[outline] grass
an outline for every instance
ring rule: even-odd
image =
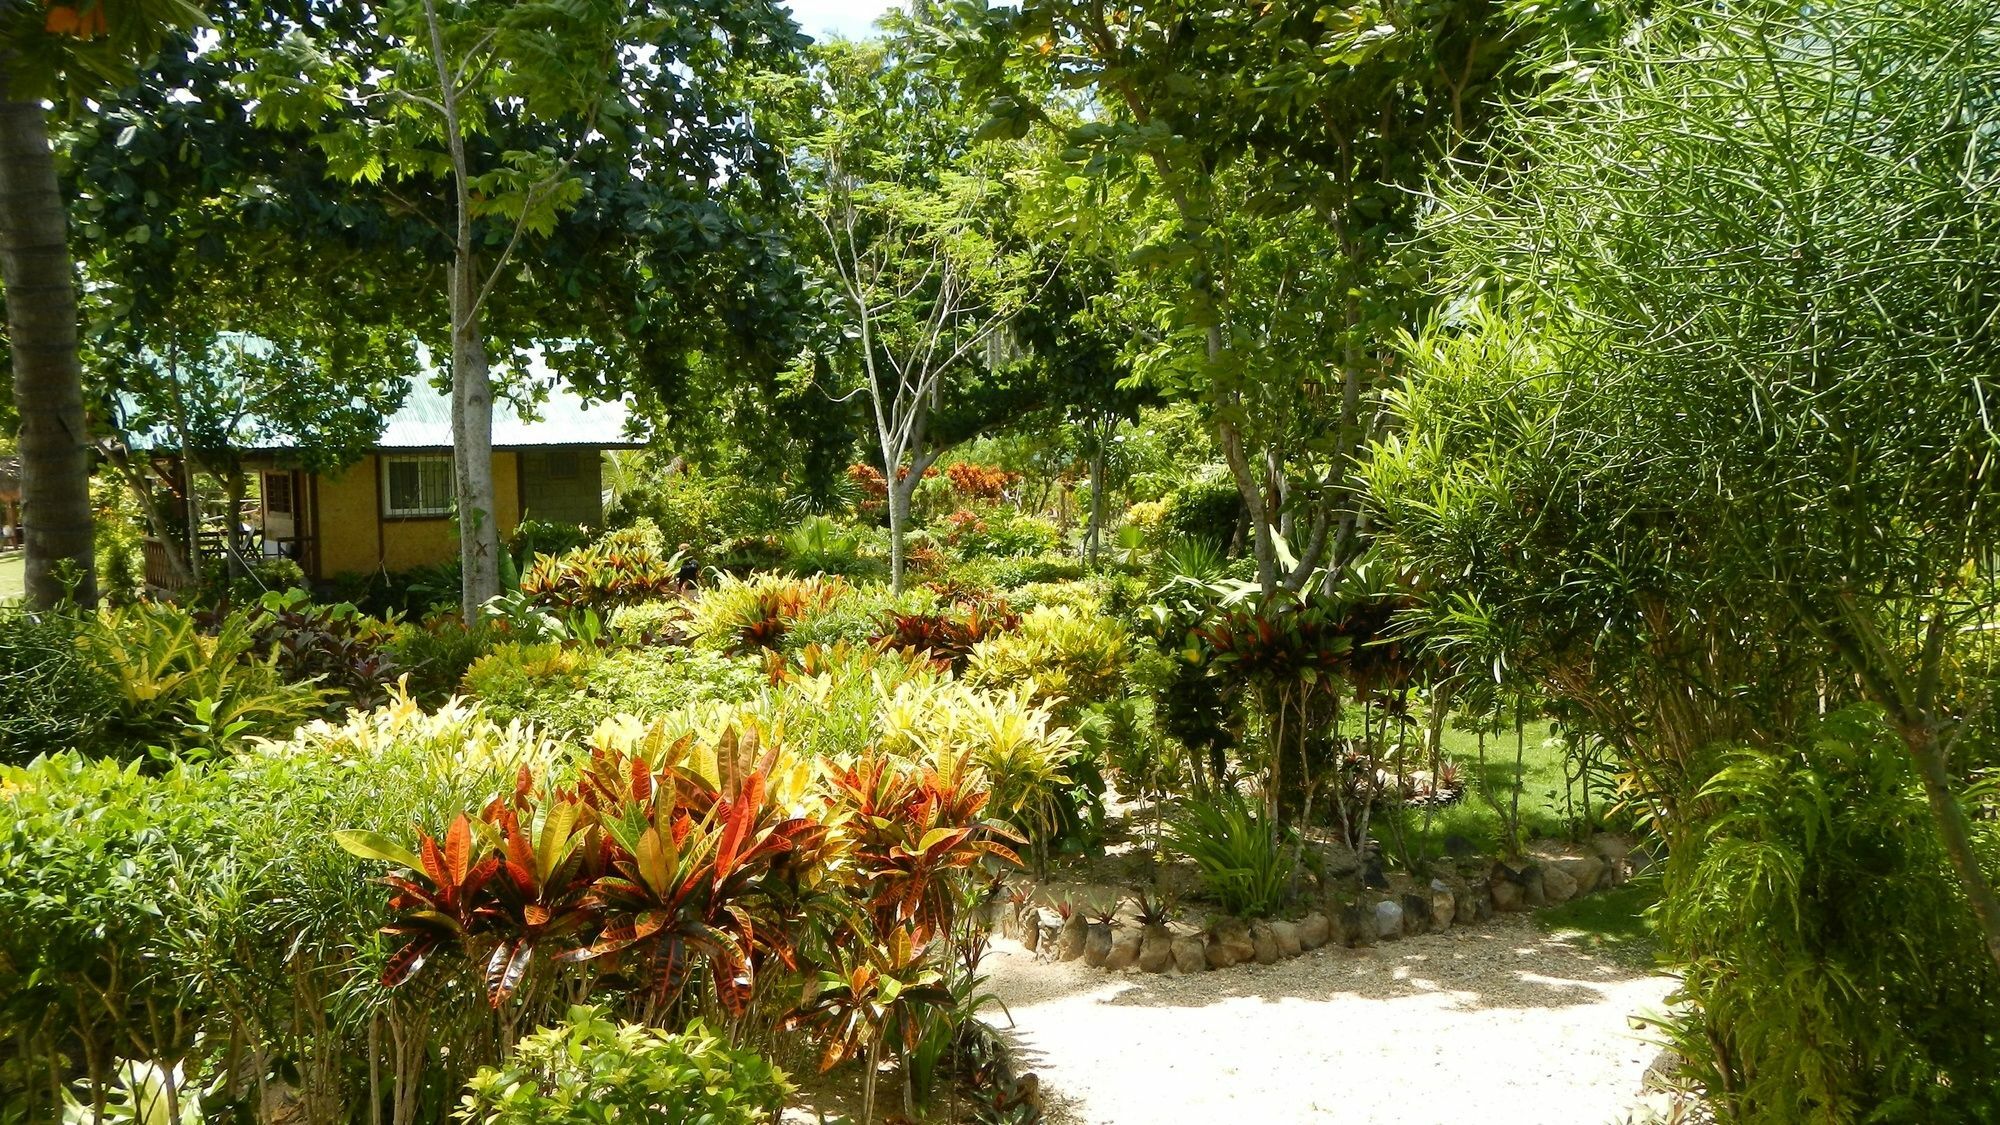
[[[24,555],[20,553],[13,553],[0,558],[0,604],[23,597],[25,591],[24,580]]]
[[[1444,754],[1457,766],[1467,789],[1459,803],[1431,811],[1427,830],[1423,809],[1402,809],[1397,814],[1413,860],[1436,859],[1446,855],[1445,841],[1455,837],[1466,841],[1478,854],[1497,854],[1506,849],[1503,815],[1488,801],[1488,795],[1504,809],[1510,806],[1517,750],[1512,729],[1485,737],[1485,766],[1481,768],[1478,734],[1448,723],[1442,738]],[[1563,750],[1546,721],[1526,723],[1520,748],[1521,768],[1520,823],[1522,840],[1565,836],[1582,814],[1581,789],[1572,791],[1567,779]],[[1390,855],[1396,856],[1395,823],[1378,823],[1372,833]],[[1600,812],[1606,794],[1592,791],[1592,814]],[[1422,737],[1414,725],[1409,736],[1413,742]]]
[[[1550,933],[1617,961],[1639,967],[1651,967],[1658,959],[1653,924],[1644,912],[1658,901],[1660,888],[1657,879],[1641,879],[1619,887],[1574,899],[1567,903],[1535,913],[1535,922]]]

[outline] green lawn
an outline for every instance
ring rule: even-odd
[[[1504,819],[1492,802],[1505,808],[1511,805],[1516,763],[1516,740],[1512,728],[1486,737],[1483,769],[1478,734],[1449,725],[1443,736],[1444,752],[1458,768],[1466,786],[1464,797],[1456,804],[1431,811],[1427,825],[1424,811],[1410,808],[1401,812],[1401,824],[1413,859],[1441,857],[1452,837],[1462,838],[1477,854],[1494,854],[1502,850]],[[1522,840],[1565,835],[1573,821],[1582,818],[1581,789],[1567,785],[1562,747],[1551,740],[1550,725],[1539,721],[1526,724],[1520,748],[1521,787],[1519,806]],[[1393,823],[1381,823],[1373,834],[1393,856],[1397,851]],[[1592,792],[1592,813],[1600,816],[1605,794]],[[1413,727],[1409,736],[1413,743],[1421,739],[1421,732]]]
[[[24,567],[23,554],[14,553],[0,558],[0,603],[19,599],[24,594]]]

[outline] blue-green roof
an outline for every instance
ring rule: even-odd
[[[492,445],[498,449],[509,449],[568,446],[610,448],[643,446],[645,440],[630,436],[631,412],[624,402],[591,403],[557,383],[526,417],[510,400],[494,397]],[[418,378],[408,389],[401,408],[386,420],[382,434],[373,448],[384,450],[440,450],[452,448],[450,393],[437,390],[428,378]],[[278,452],[288,445],[270,439],[271,428],[248,418],[240,429],[241,448],[247,452]],[[175,440],[161,429],[128,432],[127,440],[135,450],[173,449]],[[123,413],[129,417],[133,412],[128,402]]]
[[[527,420],[510,401],[494,399],[492,444],[497,448],[568,446],[614,447],[642,445],[626,433],[631,413],[622,402],[590,403],[559,385],[533,409],[534,417]],[[419,380],[411,387],[400,410],[388,419],[376,448],[387,449],[442,449],[452,447],[450,395],[437,390],[428,380]]]

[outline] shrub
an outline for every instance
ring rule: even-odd
[[[1236,485],[1225,471],[1208,471],[1183,484],[1166,498],[1166,508],[1158,523],[1159,533],[1167,539],[1180,538],[1204,540],[1218,547],[1226,546],[1234,536],[1242,509],[1242,499]]]
[[[100,750],[121,758],[140,757],[153,750],[168,754],[221,752],[252,736],[282,737],[321,709],[325,695],[314,684],[285,682],[274,654],[259,653],[256,623],[241,611],[222,616],[213,634],[202,634],[194,617],[177,606],[143,603],[85,618],[79,645],[85,659],[111,681],[112,689]]]
[[[648,718],[693,704],[712,702],[737,702],[751,698],[766,680],[757,661],[704,651],[653,647],[614,650],[586,663],[580,689],[564,697],[550,700],[536,718],[546,730],[587,733],[607,719],[623,714]]]
[[[525,518],[518,523],[507,541],[507,550],[517,558],[531,558],[542,554],[561,555],[584,545],[590,541],[591,535],[588,529],[582,525],[531,518]]]
[[[1287,898],[1293,865],[1291,850],[1284,845],[1275,827],[1239,797],[1228,794],[1213,802],[1194,802],[1169,827],[1165,837],[1170,847],[1195,863],[1206,891],[1228,914],[1260,916],[1277,912]]]
[[[1928,820],[1924,795],[1898,738],[1872,709],[1855,708],[1831,716],[1808,745],[1733,750],[1699,796],[1714,811],[1696,847],[1676,848],[1669,857],[1658,932],[1672,954],[1682,959],[1682,997],[1695,1004],[1685,1017],[1668,1023],[1693,1071],[1728,1120],[1757,1123],[1814,1120],[1994,1120],[2000,1111],[2000,982]]]
[[[302,589],[264,594],[248,612],[255,650],[271,652],[278,674],[289,683],[314,682],[331,694],[330,704],[337,708],[374,706],[386,699],[386,690],[398,671],[391,647],[395,628],[369,617],[350,604],[314,605]]]
[[[466,693],[481,702],[494,721],[504,723],[514,720],[535,722],[557,702],[583,690],[586,666],[595,657],[554,642],[534,643],[506,642],[498,644],[467,667],[462,686]]]
[[[695,608],[692,634],[710,645],[732,653],[778,648],[791,626],[810,612],[823,609],[850,595],[853,588],[842,579],[821,577],[800,578],[765,573],[746,581],[730,578],[705,593]]]
[[[413,696],[428,703],[437,703],[456,691],[470,665],[488,650],[493,638],[484,626],[469,627],[455,614],[431,615],[421,623],[404,623],[397,626],[389,647],[390,658]]]
[[[1061,536],[1053,523],[1039,516],[1024,514],[1009,508],[995,508],[980,514],[962,510],[947,518],[948,530],[946,539],[965,556],[1007,558],[1051,552],[1061,546]]]
[[[976,602],[956,604],[933,612],[892,613],[884,619],[881,629],[871,640],[875,647],[918,655],[960,671],[977,646],[987,638],[1003,634],[1018,627],[1020,618],[999,601],[988,604]]]
[[[1022,687],[1066,716],[1073,716],[1087,705],[1123,694],[1125,672],[1131,657],[1130,637],[1125,627],[1114,619],[1065,607],[1042,607],[1020,618],[1018,629],[982,640],[972,651],[966,669],[969,681],[978,685],[1007,688]]]
[[[678,597],[636,603],[618,608],[611,617],[612,634],[622,643],[649,645],[685,643],[692,613],[688,600]]]
[[[825,515],[812,515],[801,522],[783,538],[784,568],[801,575],[820,574],[850,576],[882,570],[883,565],[880,559],[866,557],[864,553],[865,537],[860,531],[845,528]]]
[[[785,566],[786,546],[783,538],[775,534],[733,536],[715,544],[710,563],[712,567],[725,573],[741,576],[759,572],[777,570]]]
[[[168,919],[182,925],[176,905],[176,867],[210,853],[213,811],[197,774],[151,779],[129,765],[62,754],[35,761],[23,769],[0,768],[0,909],[10,921],[0,929],[0,1027],[12,1042],[37,1045],[52,1060],[61,1048],[82,1064],[86,1049],[96,1058],[99,1082],[111,1084],[112,1052],[124,1057],[134,1050],[126,1031],[140,1011],[185,1018],[200,1011],[200,1001],[181,983],[186,967],[173,965],[168,953]],[[29,1076],[24,1090],[0,1092],[11,1109],[46,1097],[47,1074]],[[178,1058],[193,1045],[185,1034],[159,1044],[158,1058]]]
[[[909,760],[926,762],[948,770],[961,758],[980,769],[991,792],[991,810],[1032,840],[1045,841],[1052,837],[1058,819],[1052,803],[1057,789],[1068,780],[1066,769],[1081,745],[1073,732],[1055,721],[1048,707],[1024,693],[981,692],[955,680],[915,680],[880,689],[875,711],[880,748]]]
[[[103,672],[83,659],[77,648],[81,622],[67,614],[31,614],[17,608],[0,607],[0,762],[27,759],[41,752],[93,746],[106,724],[114,696],[113,684]]]
[[[893,616],[930,613],[937,609],[939,598],[931,591],[921,587],[908,588],[900,595],[894,594],[885,583],[858,587],[850,594],[804,612],[785,633],[780,646],[785,652],[798,652],[810,647],[830,648],[842,644],[858,647],[870,644],[881,634],[883,622]]]
[[[754,1125],[775,1120],[792,1090],[784,1074],[752,1050],[732,1048],[698,1022],[677,1034],[631,1023],[614,1023],[600,1007],[572,1006],[564,1023],[536,1031],[520,1040],[504,1064],[483,1069],[468,1082],[460,1120],[488,1125],[552,1125],[614,1121],[700,1122],[704,1125]]]
[[[1161,529],[1165,522],[1169,506],[1166,499],[1134,502],[1124,513],[1123,526],[1136,529],[1144,543],[1157,543],[1161,537]]]
[[[1085,577],[1086,571],[1081,561],[1072,555],[1062,554],[1044,554],[992,559],[988,569],[982,572],[993,586],[1009,590],[1030,584],[1080,580]]]
[[[965,499],[990,501],[1002,499],[1007,489],[1020,482],[1021,474],[995,466],[979,465],[955,461],[945,467],[944,472],[956,494]]]
[[[616,607],[664,598],[678,591],[676,568],[654,551],[640,546],[627,546],[615,540],[574,549],[559,556],[540,555],[520,578],[520,593],[535,604],[564,615],[592,611],[606,617]]]
[[[1025,613],[1044,607],[1068,608],[1085,615],[1095,615],[1103,612],[1103,603],[1097,591],[1087,583],[1071,581],[1030,582],[1010,590],[1007,596],[1007,603]]]
[[[196,587],[188,593],[187,602],[193,606],[226,609],[233,607],[255,605],[266,593],[309,592],[304,572],[297,562],[287,558],[276,557],[257,559],[244,568],[233,569],[223,560],[217,559],[204,562]]]

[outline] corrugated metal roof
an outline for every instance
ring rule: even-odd
[[[494,405],[492,444],[497,448],[568,446],[620,447],[644,444],[626,436],[631,412],[623,402],[590,403],[559,385],[550,391],[546,400],[534,407],[535,418],[526,420],[511,402],[496,398]],[[438,391],[428,380],[419,380],[410,389],[401,409],[388,419],[376,448],[385,449],[440,449],[452,447],[450,394]]]
[[[496,396],[493,411],[493,446],[498,449],[573,446],[611,448],[636,448],[646,444],[627,435],[632,412],[624,402],[591,403],[558,383],[549,390],[545,400],[533,407],[533,419],[524,418],[514,404]],[[408,390],[401,408],[386,420],[382,435],[373,448],[384,450],[448,449],[452,447],[450,393],[437,390],[428,378],[418,378]],[[176,445],[169,433],[154,431],[127,433],[130,446],[139,450],[170,449]],[[280,452],[286,447],[252,439],[244,444],[244,452]],[[268,432],[252,418],[243,427],[251,435]],[[133,412],[128,401],[123,412],[127,417]]]

